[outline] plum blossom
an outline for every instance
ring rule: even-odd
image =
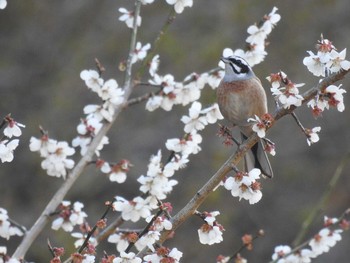
[[[160,236],[160,232],[155,230],[151,230],[141,237],[136,241],[135,246],[138,251],[142,251],[143,249],[147,247],[152,251],[156,250],[155,249],[153,245],[154,244],[158,241]]]
[[[182,258],[183,253],[176,248],[174,248],[171,250],[168,248],[164,247],[160,247],[156,249],[155,253],[154,253],[147,255],[143,258],[145,262],[159,263],[164,262],[171,262],[176,263],[180,262],[181,256]]]
[[[223,56],[225,57],[233,55],[239,56],[243,58],[247,61],[250,66],[253,66],[262,62],[267,54],[265,50],[265,43],[266,39],[271,32],[274,27],[279,21],[281,17],[280,15],[276,13],[278,9],[275,6],[272,11],[267,15],[264,16],[263,19],[264,22],[260,25],[252,25],[248,27],[247,31],[249,35],[246,40],[249,46],[247,51],[241,49],[237,49],[234,51],[226,47],[223,52]],[[219,66],[224,69],[224,63],[220,61]]]
[[[17,235],[18,236],[22,236],[23,234],[23,230],[21,230],[16,226],[13,225],[10,221],[7,210],[4,210],[6,209],[0,207],[0,237],[4,238],[8,240],[9,240],[11,236]],[[0,254],[1,256],[1,252],[0,250]],[[6,250],[5,253],[3,254],[6,254]]]
[[[193,3],[193,0],[166,0],[166,2],[170,5],[174,5],[174,10],[175,8],[176,13],[181,13],[183,12],[185,7],[192,7]]]
[[[85,206],[80,202],[75,202],[72,206],[70,201],[62,201],[61,205],[59,207],[59,217],[52,222],[51,228],[55,230],[57,230],[61,228],[65,231],[70,233],[73,229],[75,225],[80,225],[84,223],[84,220],[87,216],[87,214],[81,209]]]
[[[119,17],[119,21],[125,22],[127,26],[127,27],[132,28],[134,23],[135,15],[133,11],[129,11],[126,9],[122,7],[117,10],[121,13],[123,14]],[[141,16],[138,16],[137,19],[136,24],[138,28],[141,24],[142,20]]]
[[[83,259],[81,263],[95,263],[95,256],[93,255],[85,254]]]
[[[224,183],[224,186],[226,189],[231,191],[232,196],[239,197],[239,200],[244,199],[249,201],[249,204],[254,204],[260,201],[262,197],[262,193],[260,189],[260,183],[256,181],[258,180],[261,173],[260,169],[254,168],[249,173],[239,172],[233,177],[229,177]]]
[[[111,165],[106,162],[105,162],[102,164],[100,164],[102,169],[100,170],[104,173],[108,174],[111,182],[124,183],[127,177],[127,173],[129,170],[130,166],[132,166],[128,160],[123,159],[121,161],[114,165]]]
[[[49,176],[60,177],[66,178],[67,173],[67,169],[72,169],[74,166],[74,160],[67,158],[75,153],[74,148],[69,147],[68,143],[64,141],[59,142],[55,141],[57,142],[48,144],[47,150],[47,154],[41,164],[42,169],[46,170],[46,171]]]
[[[181,139],[176,138],[170,139],[168,139],[166,143],[166,147],[169,151],[173,151],[177,153],[181,153],[182,155],[197,154],[201,149],[199,145],[202,141],[202,136],[194,131],[194,132],[191,133],[186,135],[185,138]]]
[[[115,196],[116,201],[113,202],[113,208],[117,211],[121,212],[121,215],[124,220],[127,221],[137,222],[141,217],[146,218],[151,215],[151,211],[150,213],[151,208],[149,205],[149,198],[143,199],[143,198],[138,196],[138,197],[133,198],[133,200],[129,201],[119,196]]]
[[[120,253],[120,257],[115,257],[117,258],[113,259],[113,263],[141,263],[142,261],[142,259],[138,257],[136,257],[135,253],[131,252],[128,253],[122,252]]]
[[[191,107],[189,110],[189,116],[182,116],[181,120],[185,125],[184,130],[187,134],[195,130],[198,131],[204,129],[205,127],[208,123],[206,117],[201,115],[201,111],[202,107],[201,103],[196,101],[197,102],[193,102]]]
[[[141,184],[140,189],[141,192],[150,194],[151,198],[150,202],[152,207],[157,207],[157,203],[156,200],[163,200],[166,198],[167,194],[171,192],[173,188],[178,182],[175,180],[169,178],[174,174],[174,170],[168,168],[175,168],[172,166],[166,166],[162,170],[161,155],[160,149],[157,154],[151,157],[148,167],[147,175],[142,175],[136,180]]]
[[[346,55],[346,49],[342,50],[340,53],[335,50],[337,49],[333,46],[332,42],[327,39],[323,39],[321,35],[321,39],[317,45],[317,52],[315,55],[311,50],[306,52],[310,55],[303,59],[303,63],[313,75],[317,76],[321,76],[325,77],[330,73],[335,73],[341,70],[350,70],[350,61],[345,59]]]
[[[0,0],[0,9],[5,9],[7,5],[7,0]]]
[[[135,236],[133,238],[137,239],[137,234],[133,233],[115,233],[109,236],[107,241],[111,243],[115,243],[117,251],[120,252],[125,251],[125,250],[129,245],[129,239],[131,235]]]
[[[312,252],[308,249],[302,249],[294,253],[291,253],[292,249],[289,246],[285,245],[280,245],[276,247],[275,246],[274,253],[272,256],[272,260],[276,261],[278,263],[294,263],[300,262],[307,263],[311,262],[310,256],[311,258]]]
[[[75,233],[71,233],[71,235],[72,237],[77,239],[74,243],[74,247],[76,248],[80,248],[83,244],[87,237],[87,234],[85,234],[78,232],[73,232]],[[96,238],[92,237],[90,237],[89,240],[89,244],[93,244],[91,245],[95,246],[97,245],[97,241]]]
[[[222,235],[224,230],[223,226],[219,224],[216,220],[216,216],[217,216],[221,213],[218,211],[215,211],[211,212],[205,212],[199,215],[203,218],[205,222],[198,231],[198,232],[200,243],[205,244],[211,245],[223,241]]]
[[[86,86],[94,92],[98,92],[102,86],[104,82],[102,78],[101,79],[97,71],[93,70],[83,70],[80,74],[80,78],[85,81]]]
[[[309,243],[310,246],[312,251],[312,257],[316,257],[321,254],[328,252],[331,247],[335,246],[336,243],[341,240],[341,236],[342,230],[338,229],[333,231],[328,228],[323,228],[314,237]]]
[[[221,225],[216,225],[212,226],[208,224],[203,224],[200,229],[198,229],[199,240],[201,244],[213,245],[213,244],[222,242],[223,240],[223,236],[222,238],[223,233],[223,229],[224,230]]]
[[[157,55],[154,56],[151,61],[149,67],[149,74],[153,77],[154,77],[158,70],[160,62],[158,53]]]
[[[23,128],[26,126],[22,124],[17,122],[9,115],[5,117],[5,121],[7,122],[7,125],[3,132],[3,133],[6,137],[11,138],[14,136],[14,137],[18,137],[22,135],[21,127]]]
[[[17,139],[16,139],[9,141],[10,140],[6,140],[0,141],[0,159],[2,163],[7,162],[11,162],[14,158],[13,151],[17,148],[19,144],[19,140]]]
[[[317,94],[316,98],[309,101],[307,105],[308,105],[308,107],[312,108],[312,112],[315,117],[318,117],[325,109],[329,109],[330,106],[335,107],[336,107],[339,112],[343,112],[345,108],[344,102],[344,98],[343,94],[346,93],[346,90],[342,89],[340,84],[339,86],[334,85],[330,85],[325,89],[321,91]]]
[[[328,95],[328,102],[330,106],[332,106],[336,107],[339,112],[343,112],[345,108],[344,102],[343,99],[343,93],[346,93],[346,90],[340,88],[341,86],[342,85],[337,86],[333,85],[331,85],[327,87],[324,92],[325,93]]]
[[[315,127],[311,129],[307,129],[305,130],[307,137],[307,142],[309,146],[312,146],[310,145],[319,141],[319,138],[318,133],[320,132],[321,128],[322,127]]]
[[[304,86],[304,83],[296,84],[291,81],[288,79],[286,74],[282,72],[274,74],[272,74],[267,78],[270,82],[272,84],[272,88],[270,89],[276,100],[277,101],[281,104],[283,108],[287,109],[291,107],[291,106],[295,106],[297,107],[302,105],[303,98],[299,93],[299,89],[297,88]]]
[[[264,138],[266,134],[266,130],[271,124],[273,120],[273,118],[270,114],[266,113],[260,118],[256,115],[255,114],[255,118],[249,118],[248,121],[254,123],[252,127],[252,130],[257,133],[258,137],[263,138]]]
[[[117,106],[123,103],[124,99],[123,94],[124,96],[124,92],[120,87],[119,89],[118,84],[115,79],[111,79],[107,81],[106,81],[98,92],[99,97],[104,101],[108,101],[110,103],[114,105],[112,106]]]
[[[149,43],[143,46],[142,46],[141,42],[137,42],[135,49],[133,52],[132,61],[132,63],[136,63],[138,61],[142,61],[147,55],[147,51],[150,49],[151,45]]]
[[[101,119],[97,118],[96,119],[96,115],[91,115],[86,119],[82,119],[80,123],[77,127],[78,136],[73,139],[72,142],[72,146],[75,147],[80,147],[80,153],[81,155],[85,155],[87,148],[91,142],[93,138],[98,133],[102,126]],[[96,148],[95,153],[98,157],[100,155],[99,151],[102,150],[104,145],[109,143],[109,141],[108,137],[104,136],[101,141],[98,147]]]

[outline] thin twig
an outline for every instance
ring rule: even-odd
[[[301,250],[302,248],[307,246],[314,237],[312,237],[305,241],[301,244],[293,248],[290,252],[285,254],[282,258],[284,258],[288,257],[288,256],[293,254]],[[350,212],[350,208],[347,208],[338,219],[338,221],[337,222],[332,224],[331,226],[333,226],[337,224],[343,220]],[[277,263],[281,258],[278,258],[278,259],[270,261],[269,263]]]
[[[350,154],[348,153],[341,161],[338,165],[331,179],[325,192],[324,192],[317,205],[313,207],[312,211],[310,212],[308,216],[302,224],[302,226],[294,241],[292,243],[293,247],[300,243],[302,239],[303,239],[310,228],[311,224],[314,220],[317,215],[322,211],[326,204],[338,181],[346,164],[349,162],[350,158]]]

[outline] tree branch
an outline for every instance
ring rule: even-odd
[[[247,151],[258,141],[258,137],[256,133],[251,136],[238,147],[237,151],[230,156],[227,160],[219,169],[209,180],[192,198],[183,209],[182,209],[174,216],[172,220],[173,228],[170,230],[164,231],[161,236],[158,243],[161,244],[167,239],[169,234],[174,231],[185,221],[191,216],[192,216],[197,209],[203,202],[213,190],[228,174],[232,169],[232,167],[237,165],[244,156]],[[305,104],[315,97],[318,91],[324,89],[328,86],[344,78],[344,76],[350,71],[342,71],[325,78],[315,87],[307,91],[303,95],[304,99],[302,103]],[[274,116],[275,122],[284,116],[292,113],[297,107],[292,106],[288,109],[284,109],[282,108],[277,111]],[[269,128],[271,128],[275,123],[274,121]]]
[[[19,259],[23,258],[31,245],[49,221],[49,217],[48,215],[52,213],[62,201],[65,196],[75,182],[82,173],[86,165],[91,162],[95,152],[101,141],[110,129],[124,107],[126,103],[124,103],[116,108],[112,121],[103,125],[99,132],[94,138],[89,146],[85,155],[81,158],[77,164],[69,174],[66,180],[54,195],[32,227],[26,234],[14,253],[12,257]],[[132,31],[130,44],[129,55],[125,74],[124,87],[124,101],[127,101],[133,89],[133,85],[131,85],[132,65],[132,60],[133,52],[135,48],[137,31],[137,19],[134,19],[133,31]],[[141,0],[137,0],[135,6],[135,17],[138,17],[141,9]]]

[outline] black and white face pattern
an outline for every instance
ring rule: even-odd
[[[232,56],[228,57],[224,57],[220,59],[225,63],[225,77],[229,80],[234,80],[245,79],[249,78],[254,75],[252,70],[246,61],[242,58],[238,56]]]

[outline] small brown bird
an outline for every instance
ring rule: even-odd
[[[259,79],[255,75],[248,63],[243,58],[237,56],[221,57],[221,59],[225,64],[225,74],[217,90],[217,99],[220,110],[225,119],[239,127],[244,140],[254,133],[253,132],[252,127],[253,123],[248,121],[249,118],[254,118],[255,116],[262,117],[267,111],[267,100],[265,91]],[[247,171],[249,171],[254,168],[259,168],[264,175],[268,177],[273,177],[273,172],[261,139],[253,146],[250,151],[245,157],[245,163]]]

